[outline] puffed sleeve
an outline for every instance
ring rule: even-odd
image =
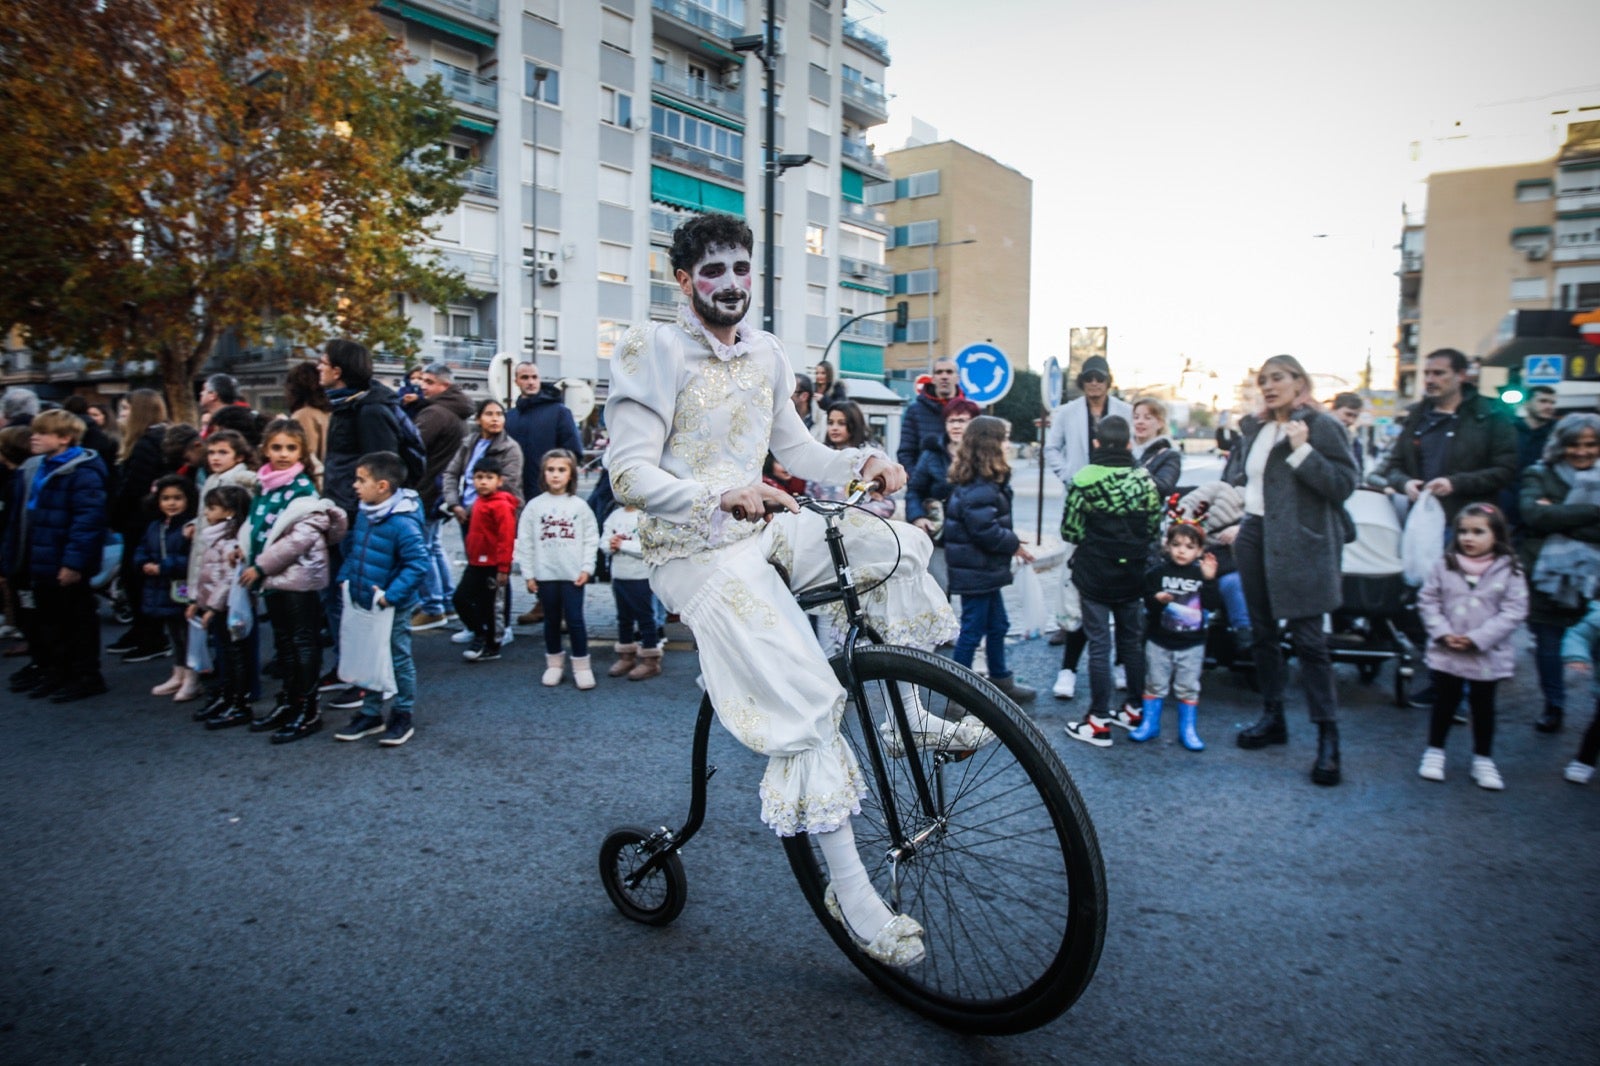
[[[674,476],[660,466],[675,410],[682,359],[659,324],[631,328],[616,351],[605,414],[610,440],[607,462],[615,498],[663,520],[689,526],[709,535],[713,518],[720,505],[720,495],[697,481]]]

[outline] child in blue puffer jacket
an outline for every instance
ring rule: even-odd
[[[1600,655],[1600,601],[1592,602],[1585,617],[1566,631],[1562,645],[1562,659],[1568,664],[1575,664],[1590,671],[1592,687],[1595,699],[1595,714],[1581,742],[1578,754],[1567,766],[1564,775],[1567,780],[1576,784],[1587,784],[1593,779],[1597,760],[1600,756],[1600,674],[1595,673],[1595,664]]]
[[[334,734],[339,741],[355,741],[380,732],[379,744],[388,747],[400,746],[412,737],[416,673],[411,651],[410,610],[419,602],[430,556],[425,536],[420,496],[414,491],[400,487],[408,474],[403,458],[392,452],[377,452],[364,455],[357,462],[355,486],[359,504],[354,531],[345,543],[344,560],[336,580],[347,585],[351,601],[364,608],[395,608],[389,637],[396,687],[392,708],[387,724],[382,715],[384,693],[367,690],[362,707],[346,727]]]
[[[990,681],[1016,701],[1033,699],[1034,690],[1016,683],[1005,661],[1005,638],[1009,625],[1001,590],[1012,582],[1011,563],[1013,556],[1027,563],[1033,559],[1012,529],[1010,471],[1005,452],[1009,426],[1002,419],[986,416],[975,418],[967,428],[949,472],[951,487],[944,530],[950,594],[962,596],[961,626],[954,653],[955,661],[970,667],[979,641],[984,640]]]
[[[171,677],[151,689],[152,696],[172,696],[175,702],[189,701],[201,695],[202,687],[195,672],[188,667],[186,655],[188,628],[185,611],[190,598],[187,583],[191,542],[184,528],[195,518],[197,507],[196,484],[188,477],[172,473],[157,479],[146,506],[156,514],[135,551],[134,561],[144,576],[142,587],[142,611],[147,618],[158,619],[165,628],[176,660]]]

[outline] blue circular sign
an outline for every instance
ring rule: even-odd
[[[1005,355],[998,347],[987,343],[976,343],[963,348],[955,357],[961,387],[967,398],[981,405],[988,405],[996,402],[1006,395],[1014,381],[1015,376]]]
[[[1043,407],[1047,410],[1052,410],[1060,404],[1064,382],[1063,372],[1056,357],[1052,356],[1047,361],[1041,375],[1041,398]]]

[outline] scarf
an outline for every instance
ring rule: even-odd
[[[26,506],[28,510],[36,510],[45,481],[67,463],[83,455],[85,450],[80,446],[74,444],[57,455],[44,458],[41,463],[30,487]]]
[[[258,475],[263,493],[270,493],[289,484],[305,470],[303,464],[297,462],[285,470],[276,472],[270,465],[265,465],[259,470]]]
[[[371,504],[363,502],[359,504],[359,510],[371,521],[377,521],[389,516],[404,499],[404,493],[409,490],[402,489],[392,493],[387,499]]]
[[[1600,546],[1557,533],[1547,537],[1534,565],[1531,582],[1534,589],[1546,595],[1563,607],[1577,609],[1584,607],[1600,585]],[[1564,462],[1551,464],[1551,468],[1563,482],[1571,486],[1563,502],[1567,505],[1583,504],[1600,505],[1600,466],[1577,472]]]
[[[1459,553],[1454,553],[1456,565],[1461,572],[1472,577],[1481,577],[1493,564],[1497,557],[1493,552],[1479,557],[1472,557]]]

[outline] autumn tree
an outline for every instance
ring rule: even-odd
[[[407,57],[362,0],[5,0],[0,7],[0,324],[21,326],[34,350],[158,361],[174,416],[193,417],[193,382],[222,334],[232,329],[247,345],[268,337],[312,345],[334,330],[403,356],[415,351],[417,338],[400,311],[399,292],[439,304],[464,290],[460,276],[441,267],[424,246],[430,218],[457,205],[461,167],[438,146],[452,122],[450,104],[436,78],[419,86],[406,78]]]

